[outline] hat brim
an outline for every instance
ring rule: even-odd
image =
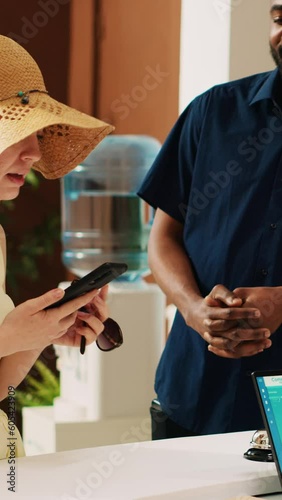
[[[69,172],[88,156],[93,149],[101,142],[103,138],[113,131],[114,127],[102,121],[78,111],[57,101],[41,91],[29,95],[29,104],[22,104],[17,96],[0,103],[0,154],[7,148],[40,130],[39,142],[42,158],[32,166],[48,179],[55,179],[61,177]]]

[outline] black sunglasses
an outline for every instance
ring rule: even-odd
[[[98,337],[96,341],[97,346],[100,350],[105,351],[110,351],[121,346],[123,343],[123,335],[120,327],[118,323],[111,318],[108,318],[104,323],[104,329],[102,333]]]
[[[96,341],[97,347],[102,351],[107,352],[119,347],[123,344],[123,335],[120,327],[117,322],[112,319],[113,318],[109,318],[103,322],[104,328],[103,332],[99,335]],[[80,353],[83,354],[85,353],[86,341],[85,336],[81,336]]]

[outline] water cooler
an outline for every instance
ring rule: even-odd
[[[23,409],[23,428],[24,442],[28,454],[46,453],[93,446],[149,440],[151,436],[151,426],[149,408],[154,395],[153,389],[155,370],[165,342],[165,297],[157,285],[148,283],[143,279],[148,271],[147,254],[147,244],[153,215],[151,209],[136,195],[136,191],[160,149],[160,143],[155,139],[147,136],[129,135],[113,135],[105,138],[102,142],[87,158],[62,180],[62,258],[67,269],[80,278],[105,261],[126,262],[129,271],[110,284],[108,300],[110,314],[121,326],[125,343],[118,349],[108,352],[99,351],[95,343],[87,347],[83,357],[77,348],[56,347],[61,387],[60,397],[55,400],[53,407],[27,408]],[[70,283],[64,282],[59,285],[65,287]]]

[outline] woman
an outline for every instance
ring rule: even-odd
[[[0,69],[0,200],[11,200],[17,197],[31,168],[38,170],[45,177],[49,179],[59,178],[77,166],[114,127],[56,101],[48,95],[41,72],[36,63],[26,50],[11,39],[0,35],[1,64]],[[50,291],[39,297],[27,301],[16,307],[5,292],[5,233],[0,225],[0,401],[4,399],[23,379],[45,347],[53,343],[70,346],[80,346],[81,335],[85,337],[87,345],[94,341],[104,328],[103,322],[108,316],[106,302],[107,288],[90,292],[59,307],[44,309],[62,298],[64,291],[58,288]],[[0,459],[9,457],[9,445],[11,438],[11,424],[4,412],[0,410]],[[12,429],[17,456],[25,455],[21,439],[17,430]],[[84,307],[84,312],[78,310]]]

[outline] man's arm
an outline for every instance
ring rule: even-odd
[[[156,281],[168,297],[176,306],[182,315],[186,323],[199,333],[209,344],[213,345],[213,338],[216,338],[217,347],[223,349],[232,349],[234,345],[243,340],[252,340],[251,355],[265,348],[265,340],[266,330],[261,328],[254,328],[244,329],[238,327],[238,321],[253,319],[261,315],[255,307],[241,308],[242,302],[240,297],[236,298],[231,292],[225,297],[227,306],[219,303],[211,305],[202,297],[197,284],[190,261],[183,246],[183,225],[159,209],[156,212],[149,240],[149,264]],[[206,335],[207,331],[209,337],[207,341]]]
[[[149,239],[148,251],[149,265],[156,281],[172,303],[179,309],[187,324],[191,324],[192,319],[187,306],[187,299],[196,304],[201,302],[202,298],[192,270],[191,265],[183,246],[183,225],[159,209],[157,209],[154,220]]]

